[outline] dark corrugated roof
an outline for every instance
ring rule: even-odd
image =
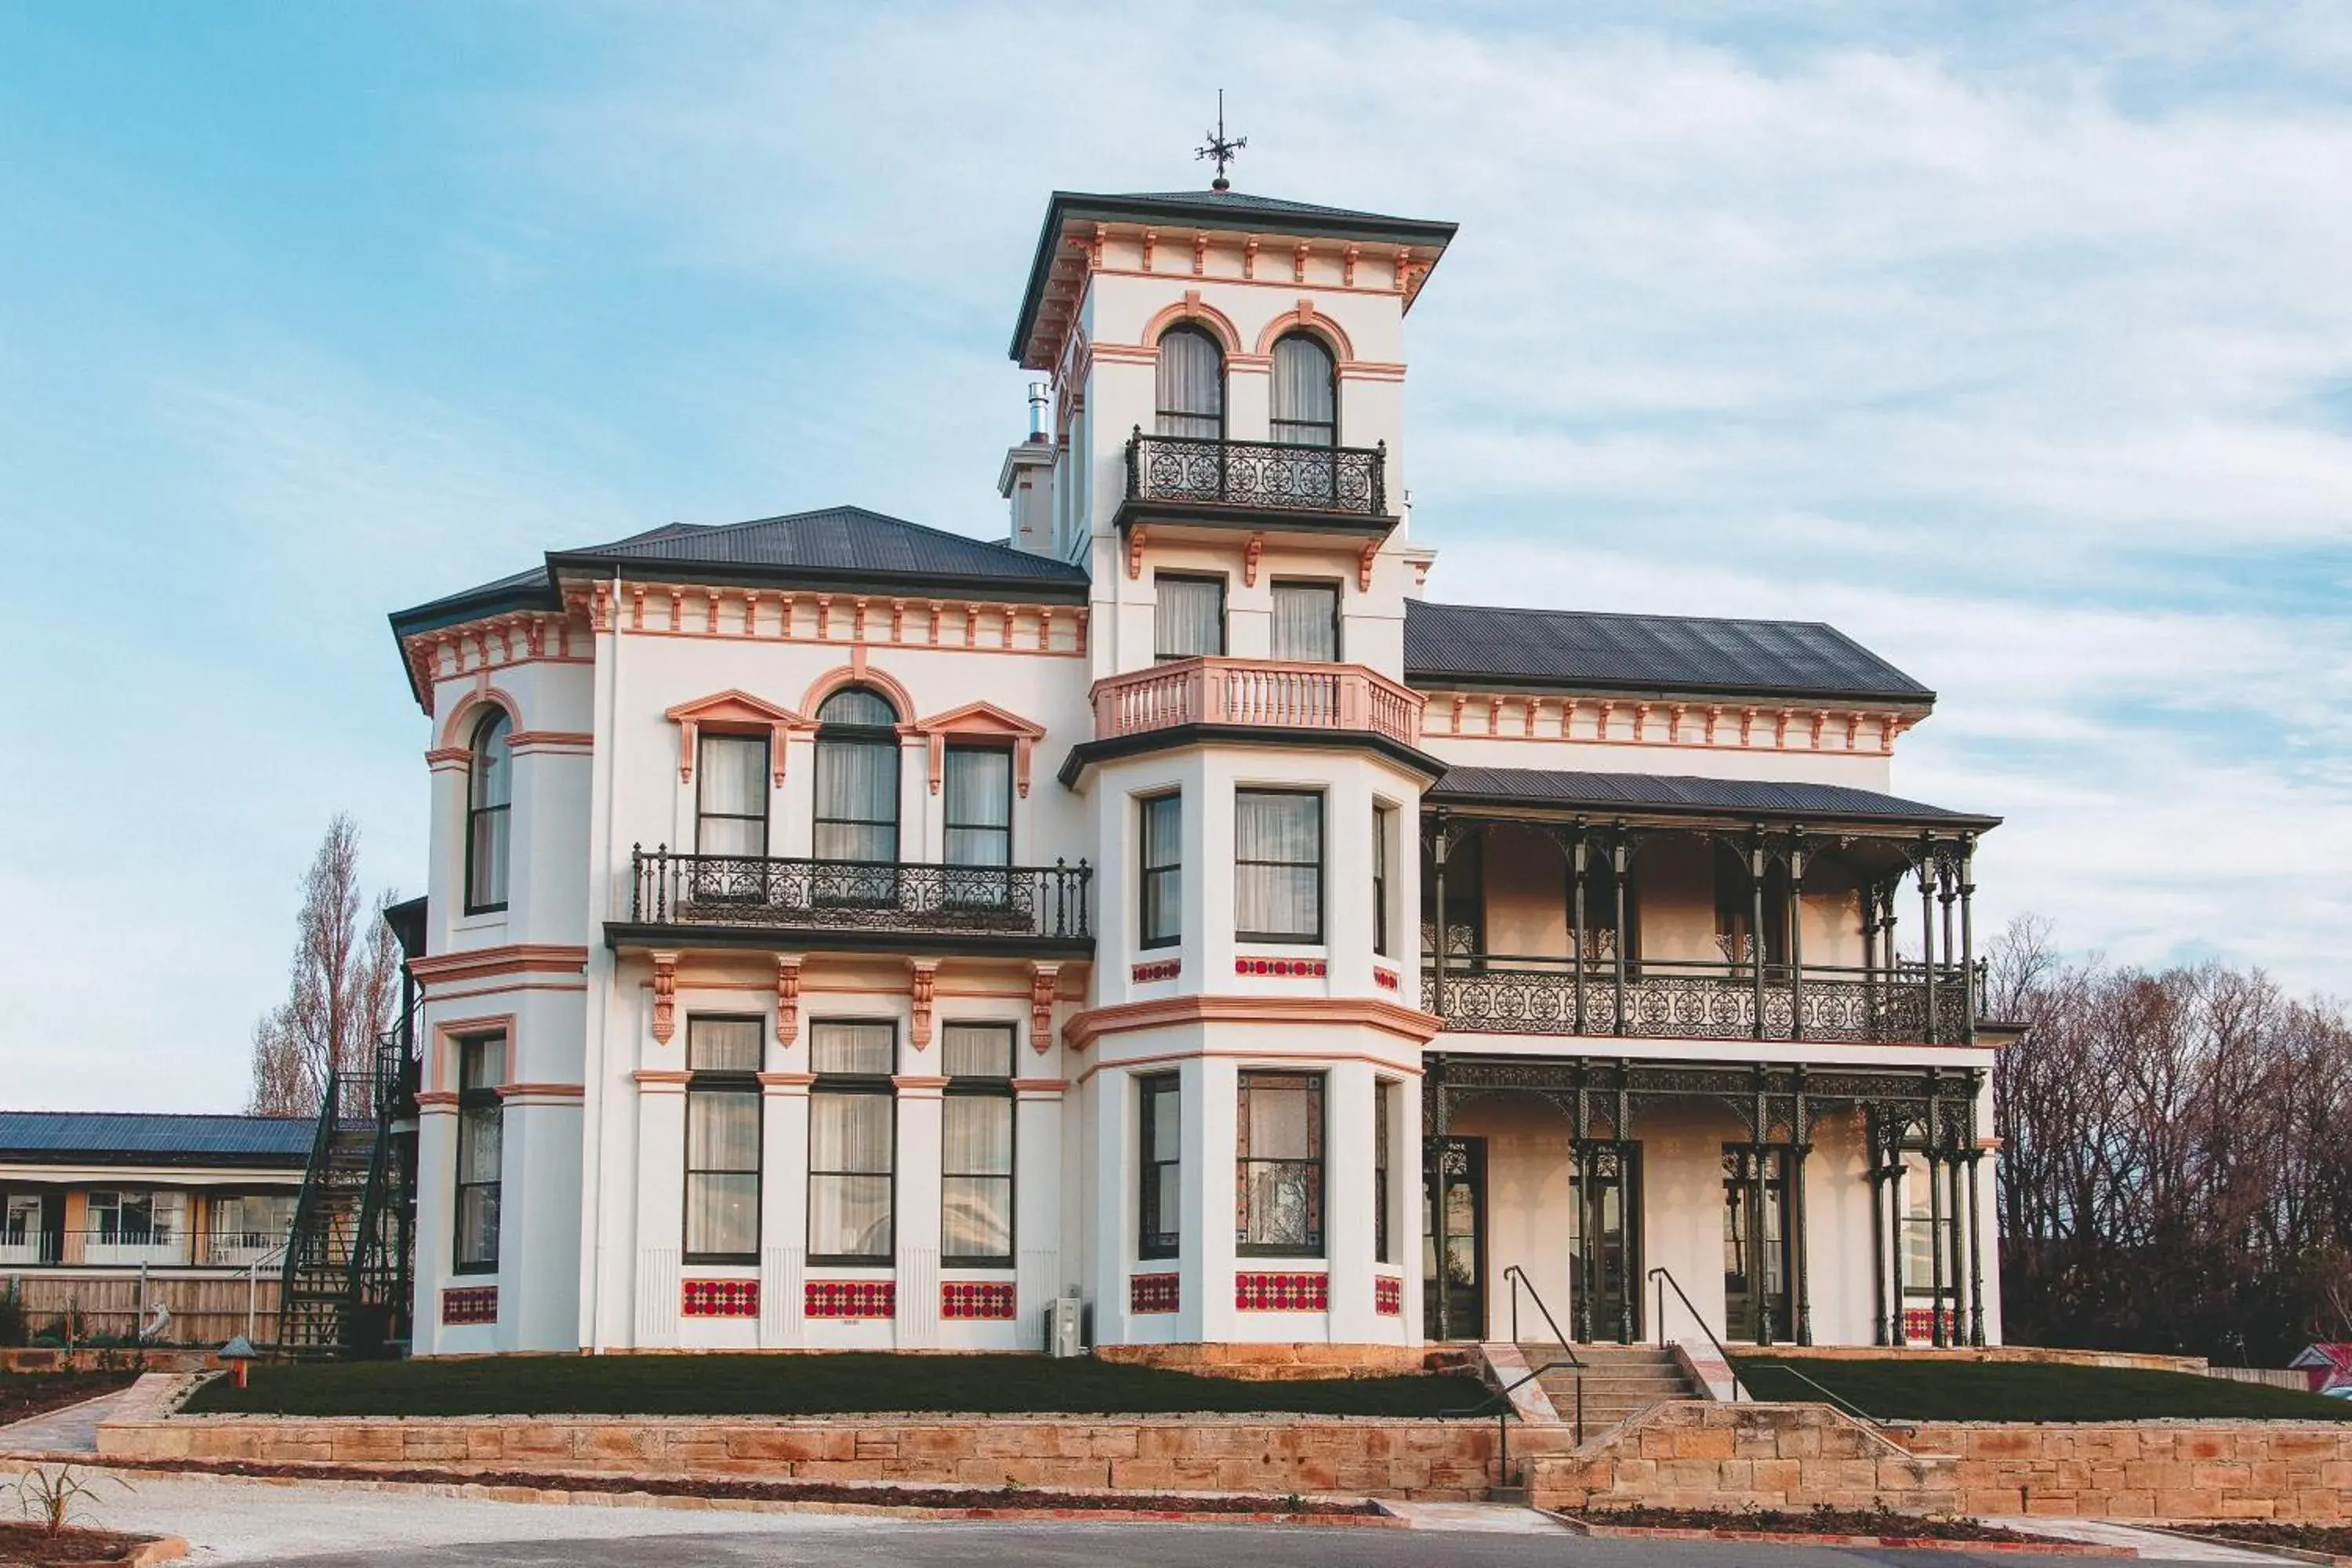
[[[1408,600],[1403,631],[1405,679],[1414,684],[1496,682],[1608,689],[1748,693],[1932,703],[1934,692],[1832,626],[1812,623],[1516,609]]]
[[[2000,818],[1958,812],[1873,791],[1824,784],[1654,774],[1452,766],[1425,798],[1432,803],[1519,805],[1627,815],[1723,815],[1876,822],[1981,829],[1996,826]]]
[[[154,1113],[0,1111],[0,1159],[48,1163],[89,1163],[304,1165],[311,1148],[316,1124],[311,1119],[229,1115],[188,1115]]]
[[[750,569],[774,574],[910,581],[929,578],[1082,591],[1089,578],[1083,567],[908,521],[854,506],[837,507],[716,527],[677,524],[602,546],[551,553],[551,568],[635,563]]]
[[[1055,191],[1049,200],[1009,351],[1012,359],[1023,363],[1060,247],[1065,226],[1072,222],[1137,222],[1182,227],[1225,229],[1264,228],[1283,235],[1430,247],[1442,252],[1458,230],[1453,222],[1402,217],[1228,191],[1199,190],[1170,193],[1097,194]]]

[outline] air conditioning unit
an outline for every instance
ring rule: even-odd
[[[1054,1300],[1046,1306],[1045,1347],[1049,1354],[1056,1358],[1079,1356],[1086,1353],[1082,1300],[1076,1296],[1064,1296]]]

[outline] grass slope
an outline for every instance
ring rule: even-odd
[[[1278,1383],[1251,1383],[1094,1361],[1010,1355],[906,1355],[842,1352],[791,1355],[530,1356],[443,1362],[257,1364],[242,1392],[226,1378],[208,1383],[184,1408],[201,1414],[264,1413],[295,1415],[801,1415],[892,1413],[1125,1415],[1200,1412],[1430,1416],[1475,1406],[1486,1391],[1472,1377],[1427,1375]]]
[[[1735,1358],[1743,1381],[1759,1400],[1821,1401],[1820,1393],[1783,1370],[1790,1365],[1871,1415],[1884,1419],[2085,1422],[2206,1417],[2335,1421],[2352,1420],[2352,1403],[2292,1391],[2179,1373],[2035,1363],[1937,1362],[1893,1358],[1858,1360],[1792,1358],[1786,1363],[1762,1353]]]

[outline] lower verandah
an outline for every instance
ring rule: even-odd
[[[1910,1344],[2000,1342],[1997,1262],[1992,1244],[1992,1170],[1954,1107],[1938,1107],[1955,1124],[1937,1128],[1940,1152],[1931,1169],[1923,1121],[1906,1122],[1902,1111],[1839,1104],[1811,1113],[1811,1148],[1798,1160],[1786,1124],[1769,1112],[1761,1146],[1727,1100],[1694,1095],[1658,1099],[1631,1112],[1623,1143],[1604,1121],[1590,1128],[1580,1153],[1567,1112],[1553,1096],[1498,1089],[1454,1098],[1442,1140],[1433,1120],[1423,1198],[1423,1333],[1429,1340],[1705,1341],[1708,1331],[1728,1343]],[[1441,1253],[1450,1289],[1437,1289]]]

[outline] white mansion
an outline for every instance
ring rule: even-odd
[[[1897,739],[1931,711],[1932,692],[1825,625],[1476,607],[1423,597],[1434,553],[1407,537],[1404,325],[1454,228],[1217,190],[1172,195],[1052,196],[1019,307],[1012,356],[1049,379],[999,475],[1011,538],[985,543],[847,506],[554,551],[529,571],[393,616],[414,694],[433,724],[430,889],[415,926],[415,1351],[1037,1347],[1055,1299],[1079,1298],[1093,1344],[1303,1341],[1372,1348],[1507,1335],[1548,1313],[1570,1338],[1978,1343],[2000,1338],[1986,1078],[2005,1032],[1979,1018],[1970,900],[1973,839],[1995,823],[1887,794]]]

